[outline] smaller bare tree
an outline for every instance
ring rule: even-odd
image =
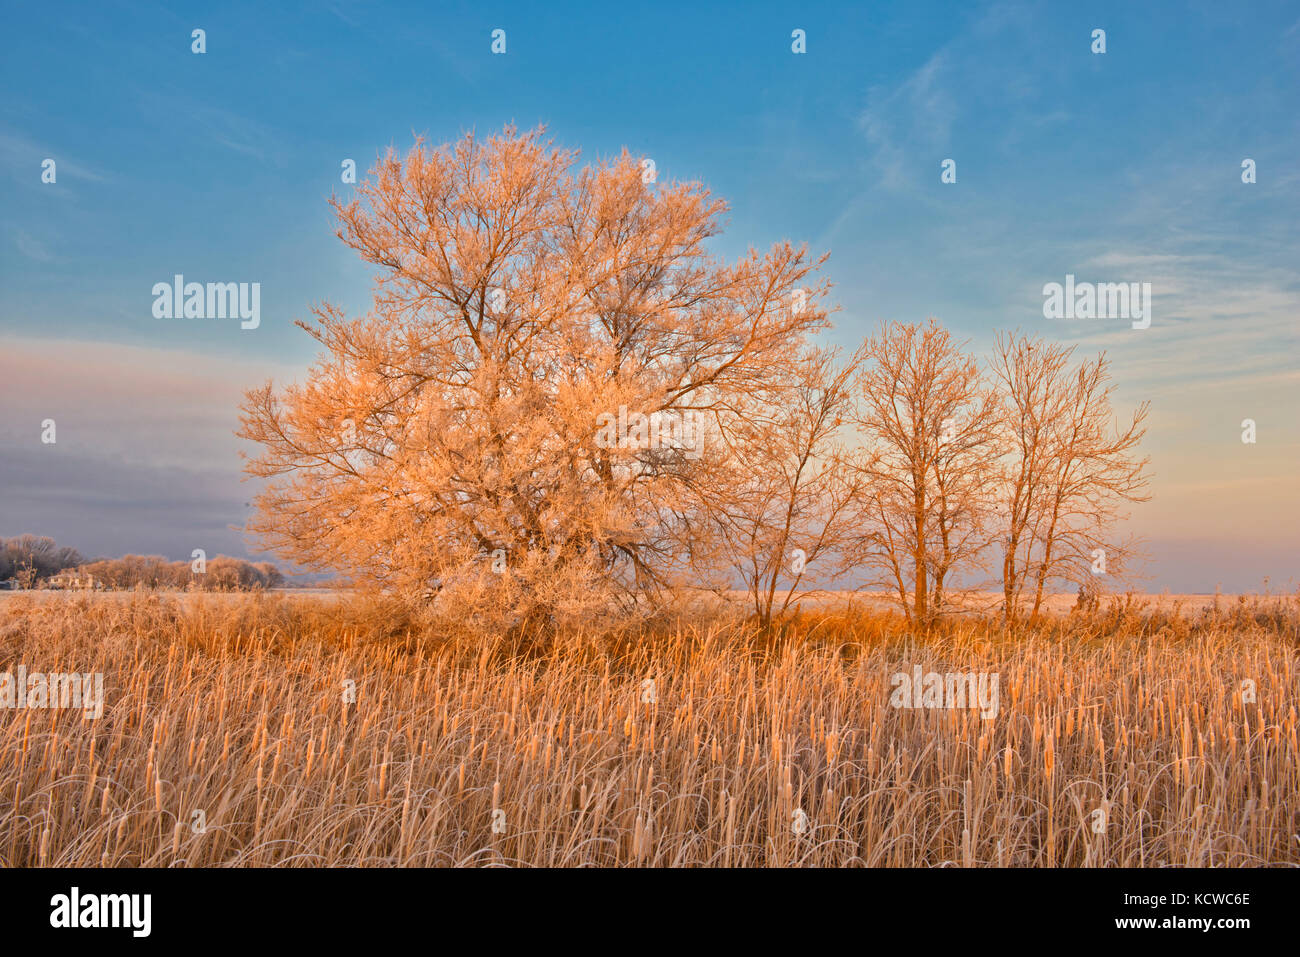
[[[997,402],[984,386],[977,363],[933,318],[924,326],[914,323],[883,326],[865,342],[855,361],[860,368],[854,385],[861,404],[856,419],[871,457],[865,466],[864,526],[855,553],[859,566],[876,574],[870,584],[889,587],[910,623],[924,627],[947,608],[946,591],[958,569],[977,564],[987,544],[987,515],[991,505],[997,453]]]
[[[1000,334],[990,366],[1003,394],[1002,427],[1008,451],[1002,474],[1001,503],[1004,615],[1015,622],[1024,603],[1031,600],[1030,619],[1038,617],[1049,583],[1070,583],[1086,594],[1098,591],[1098,576],[1121,574],[1136,553],[1135,542],[1114,537],[1126,503],[1148,500],[1148,458],[1137,458],[1149,405],[1142,403],[1125,424],[1113,413],[1109,366],[1104,353],[1072,367],[1073,350],[1036,339]]]
[[[848,466],[850,453],[844,441],[853,401],[851,382],[857,368],[853,362],[840,365],[838,351],[811,348],[793,369],[789,382],[773,382],[746,403],[746,410],[725,434],[735,479],[724,484],[729,494],[716,504],[715,519],[731,571],[741,579],[759,623],[765,627],[797,606],[813,585],[827,582],[840,571],[850,530],[851,508],[861,493],[862,469]]]

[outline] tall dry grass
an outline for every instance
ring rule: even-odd
[[[143,596],[14,597],[0,603],[0,670],[104,672],[106,711],[97,722],[70,710],[0,710],[0,861],[10,866],[499,865],[1241,866],[1300,862],[1297,811],[1297,610],[1294,601],[1236,607],[1198,619],[1119,606],[1087,619],[1070,618],[1010,639],[991,622],[964,620],[925,640],[909,639],[888,616],[808,618],[773,636],[721,619],[602,637],[575,633],[527,642],[411,633],[393,611],[360,600]],[[890,675],[916,666],[935,671],[986,671],[1000,675],[1000,712],[990,721],[969,710],[906,710],[890,707]],[[343,702],[347,680],[356,682],[356,703]],[[1246,679],[1255,682],[1255,702],[1242,701]]]

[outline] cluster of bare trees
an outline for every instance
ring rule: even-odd
[[[75,548],[60,546],[51,538],[29,534],[6,538],[0,537],[0,581],[17,581],[20,587],[31,587],[67,568],[82,564],[85,559]]]
[[[385,156],[348,203],[334,200],[342,240],[378,269],[372,311],[354,320],[325,304],[303,326],[324,349],[305,384],[249,391],[240,434],[262,446],[248,471],[268,479],[252,528],[281,553],[310,568],[339,571],[461,617],[494,612],[513,621],[623,607],[652,607],[682,586],[745,589],[766,623],[814,584],[886,588],[911,620],[924,624],[951,607],[954,589],[1000,580],[1007,616],[1038,613],[1046,589],[1120,571],[1131,546],[1111,539],[1123,505],[1144,497],[1146,461],[1136,457],[1146,409],[1117,426],[1105,356],[1076,364],[1070,350],[1036,339],[1003,335],[983,363],[935,323],[884,325],[850,357],[815,345],[814,335],[828,326],[821,261],[786,242],[728,264],[708,252],[727,206],[697,184],[658,184],[628,153],[584,168],[540,133],[505,134]],[[640,422],[639,432],[610,436],[615,423]],[[656,426],[690,420],[691,430]]]
[[[36,588],[66,580],[72,588],[81,583],[109,589],[146,588],[177,589],[189,588],[220,591],[243,591],[275,587],[283,583],[284,575],[270,562],[255,562],[219,555],[203,563],[202,571],[197,571],[193,563],[182,561],[172,562],[161,556],[124,555],[118,558],[88,561],[74,548],[59,545],[49,537],[26,534],[0,540],[0,582],[13,581],[20,588]]]
[[[1072,349],[1034,337],[999,334],[988,361],[983,365],[932,320],[926,324],[895,324],[870,337],[854,358],[859,406],[855,422],[865,442],[846,466],[863,471],[865,513],[846,553],[849,565],[876,571],[875,583],[890,589],[911,621],[924,623],[951,608],[948,593],[958,575],[967,588],[992,580],[1001,583],[1003,613],[1012,621],[1026,611],[1037,617],[1048,588],[1068,585],[1095,594],[1105,576],[1120,576],[1135,552],[1133,541],[1115,538],[1124,504],[1146,499],[1148,460],[1137,456],[1148,408],[1144,404],[1123,422],[1112,409],[1113,386],[1104,354],[1076,364]]]
[[[76,571],[109,589],[126,589],[140,587],[155,589],[194,589],[210,591],[246,591],[276,587],[284,582],[283,574],[270,562],[256,562],[220,555],[206,561],[202,572],[197,572],[191,562],[180,561],[172,562],[161,556],[128,555],[117,558],[98,560],[82,564]]]

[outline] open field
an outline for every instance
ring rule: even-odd
[[[1296,706],[1300,612],[1295,598],[1223,600],[1218,614],[1133,607],[1051,620],[1031,633],[1005,637],[992,622],[962,618],[922,641],[889,614],[821,610],[796,620],[782,635],[760,634],[734,618],[665,623],[622,634],[483,641],[468,634],[419,635],[394,610],[355,595],[330,602],[291,596],[10,594],[0,605],[0,671],[103,672],[104,715],[90,720],[73,708],[0,708],[0,863],[11,866],[386,865],[496,865],[1245,866],[1300,863],[1300,768]],[[997,676],[997,709],[892,707],[892,675],[921,670]]]
[[[242,601],[250,592],[188,591],[164,589],[143,589],[138,591],[132,589],[89,591],[39,588],[31,590],[0,590],[0,600],[25,596],[35,600],[64,601],[91,593],[96,597],[128,602],[143,595],[163,595],[180,600],[193,599],[198,602],[209,600]],[[282,598],[323,598],[336,599],[351,594],[345,590],[320,588],[276,588],[267,593]]]
[[[1136,603],[1144,609],[1194,617],[1218,614],[1232,614],[1236,606],[1258,601],[1285,600],[1285,596],[1252,594],[1164,593],[1137,593],[1100,596],[1103,605],[1111,601]],[[801,599],[801,606],[807,610],[889,613],[896,608],[894,598],[879,591],[831,591],[812,591]],[[162,595],[188,602],[220,601],[238,603],[247,599],[246,592],[190,592],[159,589],[140,592],[132,590],[110,590],[94,592],[97,597],[129,602],[143,595]],[[959,592],[953,599],[966,615],[996,614],[1002,600],[1000,593],[989,591]],[[332,602],[357,597],[353,591],[336,588],[275,588],[266,593],[277,598],[296,598]],[[749,595],[741,591],[731,591],[721,603],[714,592],[701,592],[696,607],[714,610],[725,608],[744,614],[750,607]],[[21,596],[40,601],[63,601],[82,593],[55,589],[0,590],[0,602]],[[1069,615],[1078,600],[1074,594],[1057,593],[1044,596],[1044,613],[1056,616]]]

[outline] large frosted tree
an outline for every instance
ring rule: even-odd
[[[246,394],[240,434],[262,448],[247,470],[267,479],[251,527],[282,555],[310,568],[342,570],[369,584],[428,601],[454,594],[456,607],[503,610],[517,620],[619,600],[640,602],[683,576],[696,583],[716,561],[708,515],[727,498],[727,432],[778,397],[781,382],[795,382],[807,336],[826,325],[816,261],[788,242],[724,263],[707,250],[727,207],[698,184],[655,184],[643,163],[628,154],[579,168],[575,153],[555,148],[539,131],[507,130],[484,140],[471,134],[437,150],[419,142],[403,157],[389,150],[349,201],[333,200],[341,239],[377,271],[373,306],[355,319],[326,303],[300,324],[323,348],[304,383],[277,389],[271,382]]]

